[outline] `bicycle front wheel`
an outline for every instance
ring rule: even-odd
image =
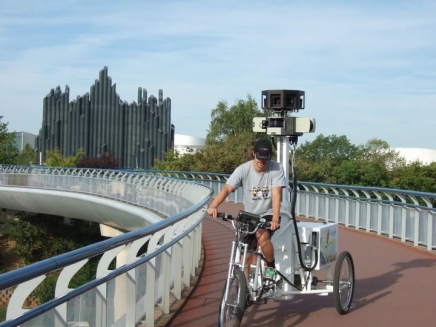
[[[234,267],[232,276],[229,281],[229,285],[226,284],[221,298],[219,314],[218,325],[220,327],[236,327],[240,326],[244,313],[245,309],[247,289],[246,280],[244,273],[237,267]],[[228,294],[227,301],[225,301],[225,292],[228,285]]]

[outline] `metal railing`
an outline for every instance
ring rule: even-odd
[[[299,198],[297,212],[319,220],[339,223],[345,226],[398,239],[404,242],[409,242],[416,246],[424,246],[429,250],[436,249],[436,194],[393,189],[328,184],[306,183],[300,183]]]
[[[436,194],[395,189],[302,182],[298,181],[297,189],[296,215],[303,216],[317,220],[337,223],[348,227],[375,233],[379,235],[385,235],[391,238],[396,238],[404,242],[411,242],[415,246],[424,246],[429,250],[436,249]],[[193,181],[212,188],[217,195],[230,175],[192,172],[160,171],[147,171],[147,173],[162,176],[169,176]],[[240,189],[229,195],[228,201],[241,203],[243,191]],[[293,192],[292,185],[290,185],[290,192]]]
[[[170,296],[180,299],[183,288],[189,285],[199,263],[201,254],[201,222],[204,217],[207,203],[212,196],[212,192],[209,188],[189,181],[179,180],[142,173],[88,169],[74,169],[18,167],[0,167],[0,188],[7,192],[9,188],[36,189],[52,189],[61,192],[77,192],[124,202],[148,210],[152,210],[166,217],[150,225],[145,222],[144,227],[107,240],[0,275],[0,290],[16,287],[8,304],[6,320],[0,326],[66,326],[76,324],[95,326],[134,326],[143,321],[149,326],[154,326],[156,304],[164,315],[169,312]],[[28,296],[49,274],[57,275],[54,298],[33,309],[23,309],[23,303]],[[100,255],[95,279],[73,290],[69,289],[69,284],[74,275],[87,264],[90,259]],[[116,261],[116,269],[110,269],[112,261]]]

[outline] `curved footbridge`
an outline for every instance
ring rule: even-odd
[[[230,243],[234,236],[229,223],[206,217],[205,209],[214,192],[219,192],[227,177],[219,174],[167,172],[131,172],[79,169],[46,169],[26,167],[0,167],[0,207],[10,209],[45,213],[91,220],[99,223],[103,235],[116,236],[102,242],[0,275],[0,289],[14,289],[7,311],[7,319],[0,326],[172,326],[216,326],[219,302],[228,265]],[[270,301],[267,305],[252,306],[244,317],[243,324],[249,326],[384,326],[435,325],[434,305],[436,262],[434,254],[436,247],[436,195],[409,191],[299,182],[296,214],[307,219],[339,223],[339,249],[349,251],[355,260],[356,284],[354,299],[350,313],[342,317],[335,312],[331,296],[302,295],[292,301]],[[32,309],[22,307],[26,297],[55,270],[57,277],[54,299]],[[99,258],[95,279],[75,289],[68,288],[72,277],[94,257]],[[236,189],[222,209],[234,214],[241,208],[242,192]],[[174,310],[183,298],[184,290],[193,292],[174,315]],[[116,268],[110,268],[112,262],[116,262]],[[201,250],[203,241],[204,255]]]
[[[71,192],[71,191],[66,192],[62,190],[38,189],[16,187],[0,187],[0,207],[20,211],[41,213],[72,218],[84,219],[95,222],[100,224],[100,228],[103,236],[108,236],[112,237],[157,223],[162,220],[162,216],[138,206],[95,195]]]
[[[6,319],[0,326],[16,326],[22,324],[30,326],[136,326],[142,325],[153,326],[159,316],[169,313],[171,302],[181,299],[183,288],[190,287],[201,258],[201,222],[204,217],[206,205],[213,193],[210,188],[189,181],[133,172],[84,169],[55,169],[24,167],[0,167],[0,208],[22,211],[43,213],[72,218],[79,218],[99,223],[102,234],[113,238],[0,275],[0,290],[13,290],[7,310]],[[24,308],[25,300],[35,288],[43,282],[47,275],[55,272],[57,276],[54,299],[32,309]],[[75,289],[70,289],[69,285],[74,275],[94,257],[99,258],[95,280]],[[116,262],[115,269],[110,267],[112,262]]]

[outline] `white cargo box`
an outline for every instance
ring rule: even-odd
[[[317,248],[317,262],[315,270],[322,270],[336,260],[338,252],[338,225],[335,223],[330,223],[308,222],[299,221],[297,223],[299,234],[303,259],[306,265],[312,266],[315,262],[315,258],[313,254],[312,248]]]

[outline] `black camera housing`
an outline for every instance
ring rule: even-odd
[[[262,99],[261,103],[262,105],[262,109],[268,109],[279,112],[286,111],[297,111],[304,108],[305,104],[305,92],[298,90],[266,90],[262,92]]]
[[[256,214],[251,213],[243,210],[240,210],[236,219],[238,221],[244,224],[248,224],[255,225],[259,222],[260,218],[260,216]]]

